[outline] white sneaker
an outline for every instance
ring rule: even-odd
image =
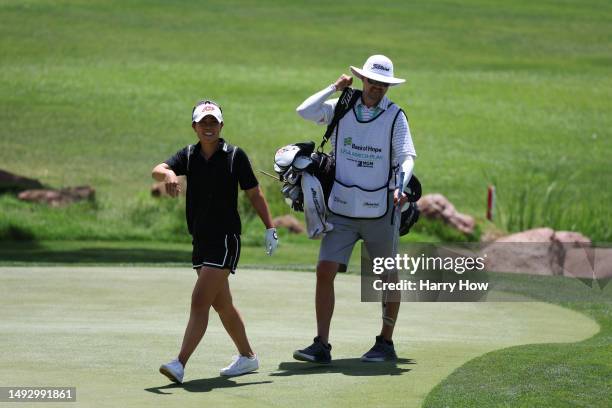
[[[256,355],[252,358],[240,355],[241,356],[234,356],[231,364],[228,366],[220,370],[220,375],[225,376],[236,376],[248,373],[257,370],[259,367],[259,363],[258,359]]]
[[[183,383],[184,370],[183,366],[178,359],[175,359],[170,362],[162,365],[159,369],[160,373],[161,373],[167,377],[172,381],[178,383]]]

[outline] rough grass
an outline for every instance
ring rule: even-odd
[[[138,1],[8,1],[0,4],[0,163],[4,169],[39,179],[54,187],[91,183],[98,191],[100,223],[95,225],[77,210],[71,215],[103,234],[113,217],[130,215],[123,209],[149,189],[151,168],[194,139],[188,120],[192,103],[205,96],[222,102],[226,119],[225,136],[248,151],[255,168],[270,169],[273,152],[281,145],[301,140],[320,140],[323,129],[299,119],[293,110],[304,98],[328,84],[372,53],[386,53],[395,63],[397,75],[408,79],[406,85],[390,89],[389,96],[406,109],[419,156],[415,166],[426,192],[442,192],[462,211],[481,216],[485,212],[486,187],[494,178],[511,193],[498,198],[508,203],[516,186],[522,186],[527,178],[564,161],[569,169],[581,170],[565,191],[575,209],[571,217],[583,220],[575,226],[598,239],[610,238],[590,221],[610,212],[591,211],[592,203],[609,203],[612,198],[612,168],[609,163],[612,96],[610,28],[612,9],[607,1],[570,2],[514,1],[501,5],[483,1],[383,2],[373,9],[370,2],[212,2],[196,9],[188,2]],[[273,181],[260,177],[275,214],[288,212]],[[57,238],[67,239],[76,231],[55,225]],[[125,230],[126,238],[143,233]]]
[[[580,179],[581,169],[569,168],[564,161],[549,168],[542,166],[535,172],[525,175],[521,185],[511,185],[506,182],[493,178],[493,182],[497,185],[497,214],[496,219],[506,231],[515,232],[538,227],[547,226],[557,230],[581,231],[587,234],[593,241],[608,242],[612,240],[612,227],[609,222],[612,217],[612,208],[607,201],[594,200],[589,202],[584,200],[584,195],[576,186]],[[608,180],[601,180],[603,188],[607,188]],[[598,180],[592,180],[592,184],[597,184]]]

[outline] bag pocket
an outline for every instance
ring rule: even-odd
[[[331,211],[336,214],[351,218],[370,219],[381,218],[387,213],[388,207],[388,189],[386,185],[377,190],[371,191],[367,191],[355,186],[349,187],[336,182],[333,185],[328,202],[328,206]]]

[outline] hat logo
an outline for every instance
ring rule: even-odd
[[[215,110],[214,106],[209,105],[205,105],[202,110],[205,111],[213,111]]]
[[[391,68],[375,63],[372,65],[372,69],[375,69],[384,71],[389,72]]]

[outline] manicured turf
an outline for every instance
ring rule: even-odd
[[[332,329],[334,365],[320,367],[292,361],[292,351],[309,343],[314,333],[313,299],[314,277],[311,273],[290,273],[259,270],[241,270],[230,280],[235,300],[244,315],[251,340],[262,361],[259,373],[233,379],[219,379],[218,369],[227,364],[234,349],[217,318],[213,317],[206,337],[188,366],[185,384],[181,387],[170,385],[157,371],[158,365],[175,355],[186,323],[190,292],[196,275],[187,268],[73,267],[2,267],[0,271],[0,322],[2,354],[0,368],[0,385],[77,386],[77,406],[87,407],[214,406],[300,406],[417,407],[435,385],[467,361],[497,349],[530,343],[559,343],[580,341],[594,335],[600,328],[595,322],[576,312],[546,303],[403,304],[395,338],[401,361],[396,365],[361,364],[357,359],[370,346],[380,323],[380,305],[359,303],[359,278],[351,275],[339,276],[337,282],[337,304]]]
[[[73,213],[59,217],[38,216],[37,209],[14,209],[12,204],[1,200],[0,229],[28,225],[26,230],[42,239],[69,239],[75,235],[104,239],[131,234],[134,229],[148,228],[151,235],[176,230],[175,216],[153,223],[138,209],[153,205],[140,199],[150,186],[150,168],[195,139],[188,120],[192,103],[205,96],[223,103],[226,125],[223,131],[229,140],[245,148],[257,169],[271,169],[273,152],[283,144],[322,137],[323,129],[300,119],[293,110],[301,101],[374,53],[387,54],[395,63],[397,75],[408,79],[405,86],[391,88],[389,96],[407,110],[417,152],[416,170],[427,192],[445,193],[459,209],[483,217],[487,183],[496,182],[500,209],[510,208],[526,183],[529,207],[541,208],[547,201],[547,189],[564,192],[555,196],[555,208],[572,216],[554,219],[555,227],[580,230],[599,240],[611,240],[612,230],[596,220],[610,219],[612,168],[609,163],[612,98],[610,71],[612,6],[609,1],[560,2],[515,0],[499,4],[481,0],[461,1],[372,2],[366,1],[334,2],[222,1],[199,7],[184,1],[92,1],[8,0],[0,3],[0,167],[39,179],[53,186],[89,184],[96,188],[100,208],[76,215],[79,222],[69,222]],[[260,177],[276,214],[288,211],[273,180]],[[547,214],[538,215],[531,223],[545,223]]]
[[[579,343],[563,344],[538,344],[514,347],[492,352],[472,360],[456,370],[433,389],[424,403],[423,407],[516,407],[609,407],[612,393],[612,287],[609,280],[601,280],[590,288],[572,279],[554,277],[510,275],[506,273],[504,285],[513,288],[513,292],[555,303],[579,312],[595,320],[600,325],[600,331],[593,337]]]

